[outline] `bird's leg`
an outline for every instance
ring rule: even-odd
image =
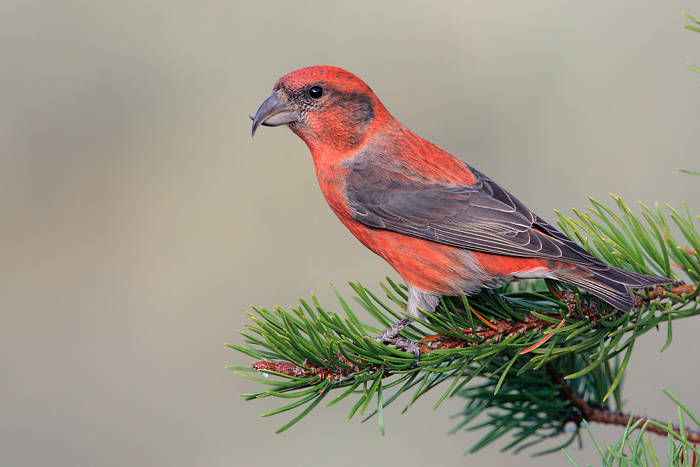
[[[420,356],[420,346],[418,343],[407,338],[399,337],[400,332],[413,321],[413,318],[406,316],[385,330],[376,340],[387,345],[392,345],[405,351],[414,354],[414,361],[412,367],[416,367]]]
[[[383,342],[396,339],[402,330],[410,324],[413,320],[413,318],[406,316],[400,320],[395,323],[384,331],[378,339]]]
[[[420,344],[407,338],[399,337],[400,332],[415,319],[425,319],[425,315],[418,308],[431,312],[434,311],[439,300],[438,295],[423,291],[408,284],[408,302],[406,307],[406,311],[409,316],[403,318],[384,331],[377,339],[378,341],[388,345],[393,345],[407,352],[414,354],[414,361],[412,367],[416,367],[420,356]]]

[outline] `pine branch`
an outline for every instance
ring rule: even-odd
[[[547,365],[547,373],[554,383],[558,384],[561,388],[561,394],[579,411],[579,415],[572,420],[578,425],[583,421],[622,426],[627,426],[631,424],[639,425],[639,422],[653,421],[655,423],[648,426],[646,430],[666,437],[668,431],[659,427],[664,425],[659,421],[647,417],[635,416],[617,411],[611,411],[606,408],[593,406],[584,400],[570,388],[566,382],[562,377],[551,365]],[[700,442],[700,430],[695,430],[685,429],[684,435],[689,442],[697,443]],[[676,434],[681,435],[681,430],[678,425],[674,425],[668,424]]]
[[[657,426],[668,435],[668,461],[665,465],[672,465],[678,467],[698,467],[698,461],[700,454],[696,443],[692,443],[668,427],[657,425],[658,422],[637,420],[633,422],[630,420],[617,443],[613,445],[606,445],[604,450],[599,444],[589,426],[585,421],[583,423],[597,449],[601,456],[602,465],[610,466],[615,465],[633,467],[651,465],[661,465],[649,439],[647,432],[651,426]],[[679,403],[679,426],[682,434],[685,428],[683,423],[682,412],[687,412],[686,407]],[[564,449],[563,453],[572,464],[580,466]],[[667,393],[667,395],[678,402],[674,397]],[[636,439],[632,438],[636,432]]]
[[[427,321],[408,326],[401,335],[421,342],[419,367],[413,368],[413,355],[384,345],[369,337],[404,316],[406,288],[391,281],[382,286],[386,300],[358,284],[351,284],[356,294],[355,301],[379,323],[378,329],[360,321],[348,302],[334,289],[344,315],[325,310],[315,298],[291,310],[254,308],[243,346],[229,346],[257,360],[252,366],[229,367],[239,371],[278,375],[280,379],[240,374],[270,388],[243,395],[248,400],[266,397],[279,397],[286,405],[262,415],[269,416],[302,407],[302,412],[277,431],[284,431],[300,421],[331,392],[338,394],[326,404],[331,405],[349,397],[357,399],[348,417],[358,414],[366,420],[376,415],[382,434],[384,430],[383,408],[403,397],[409,399],[404,410],[408,410],[415,400],[440,385],[444,390],[435,407],[449,397],[460,397],[469,402],[455,430],[489,428],[489,432],[471,448],[472,453],[511,432],[514,438],[503,449],[520,449],[565,433],[566,421],[604,421],[603,413],[612,414],[622,411],[621,382],[637,338],[665,323],[667,327],[666,347],[672,343],[672,322],[699,314],[700,238],[691,214],[668,207],[668,215],[656,204],[654,211],[643,205],[640,219],[618,198],[614,196],[616,212],[591,198],[593,208],[571,220],[560,215],[560,226],[566,233],[607,262],[635,271],[679,278],[673,286],[638,292],[637,308],[631,313],[621,313],[593,296],[568,285],[548,280],[522,281],[471,297],[444,297],[434,313],[427,313]],[[577,405],[567,396],[560,382],[551,379],[550,368],[568,382],[566,387],[586,405]],[[577,435],[578,429],[561,444],[566,447]],[[683,238],[682,244],[674,237],[677,230]],[[685,275],[689,284],[683,283],[677,273]],[[648,420],[643,427],[660,425]],[[481,415],[487,421],[474,423]]]
[[[256,362],[251,366],[256,371],[277,373],[288,376],[313,379],[318,376],[318,381],[327,380],[338,381],[362,370],[362,368],[346,359],[342,354],[337,354],[337,360],[341,365],[334,367],[317,365],[306,359],[301,367],[289,362],[278,362],[262,360]],[[543,330],[554,328],[551,321],[534,316],[530,316],[521,322],[506,321],[497,319],[484,326],[480,325],[474,330],[469,328],[460,330],[463,333],[477,338],[482,342],[488,340],[500,340],[531,331],[541,334]],[[474,342],[457,337],[438,334],[420,339],[420,355],[427,355],[437,350],[448,350],[461,349],[473,344]],[[648,292],[647,298],[637,297],[637,307],[641,306],[646,302],[660,298],[665,298],[670,294],[677,296],[690,294],[695,291],[695,285],[677,284],[669,287],[668,291],[661,287],[655,287]],[[578,303],[581,312],[587,321],[595,323],[603,317],[598,313],[596,302]],[[576,295],[563,290],[560,294],[563,302],[567,304],[570,317],[576,310]],[[388,377],[392,368],[381,365],[373,365],[374,370],[385,370]],[[545,315],[556,320],[559,316]],[[608,313],[611,307],[607,305]],[[554,334],[548,334],[546,338]]]

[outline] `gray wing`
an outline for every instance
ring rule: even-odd
[[[509,256],[543,258],[585,265],[607,266],[534,214],[515,198],[486,176],[469,167],[477,181],[471,185],[445,185],[415,180],[395,171],[376,165],[365,165],[352,168],[346,180],[346,195],[355,219],[370,227],[390,230],[398,233],[460,248]]]

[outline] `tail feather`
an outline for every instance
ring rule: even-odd
[[[557,275],[559,279],[582,289],[595,295],[611,305],[625,312],[631,312],[635,305],[635,299],[631,289],[638,289],[657,286],[674,282],[672,279],[633,272],[611,266],[607,268],[579,268]]]

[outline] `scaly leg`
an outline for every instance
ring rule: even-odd
[[[407,338],[399,337],[400,332],[415,319],[425,319],[424,314],[419,311],[419,307],[430,312],[434,311],[439,299],[438,295],[427,293],[408,284],[408,301],[406,310],[408,315],[395,323],[384,331],[376,340],[387,345],[392,345],[405,351],[414,354],[414,361],[412,367],[416,367],[420,356],[420,344]]]
[[[414,320],[410,317],[404,317],[385,330],[376,340],[387,345],[393,345],[398,348],[414,354],[414,361],[412,367],[416,367],[420,356],[420,346],[418,343],[407,338],[399,337],[400,332]]]

